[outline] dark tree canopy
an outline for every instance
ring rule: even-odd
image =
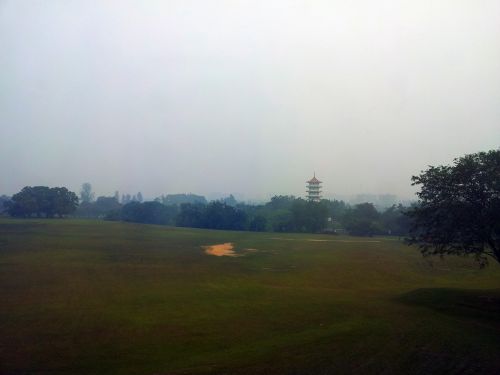
[[[290,209],[296,199],[294,196],[278,195],[280,196],[274,196],[272,197],[270,202],[266,203],[266,207],[267,206],[272,209]]]
[[[251,231],[255,231],[259,232],[266,231],[267,227],[267,218],[261,215],[255,215],[251,220],[249,224],[249,230]]]
[[[431,167],[417,176],[412,177],[413,185],[421,186],[421,190],[417,194],[420,203],[409,211],[409,215],[413,220],[413,224],[408,242],[419,246],[424,255],[444,255],[448,254],[467,255],[473,255],[483,267],[487,262],[487,255],[500,262],[500,150],[494,150],[464,156],[454,160],[454,165]]]
[[[5,211],[6,211],[8,205],[11,200],[10,197],[9,197],[5,195],[1,195],[0,198],[0,214],[1,214]]]
[[[7,211],[11,216],[20,217],[29,217],[35,215],[39,217],[53,217],[57,215],[61,217],[75,211],[78,204],[78,196],[64,187],[57,187],[51,188],[44,186],[38,186],[32,187],[26,186],[18,193],[13,196],[11,201],[7,202]]]
[[[134,201],[123,206],[123,207],[117,218],[123,221],[166,225],[173,224],[174,218],[177,213],[177,207],[166,206],[156,201],[150,201],[142,203]],[[107,217],[107,219],[117,219],[114,215],[116,214],[114,210]]]
[[[383,228],[385,234],[400,236],[407,236],[409,232],[411,225],[411,219],[406,213],[408,209],[401,204],[397,205],[394,205],[386,209],[380,216],[381,225]]]
[[[191,227],[213,229],[236,230],[243,230],[247,228],[247,224],[248,218],[246,214],[243,210],[236,208],[219,201],[213,201],[207,205],[186,203],[181,205],[179,213],[176,218],[176,226]]]
[[[381,232],[381,228],[379,223],[380,213],[376,209],[372,203],[361,203],[346,211],[343,218],[344,225],[349,234],[359,236],[372,236]]]
[[[307,201],[303,199],[296,199],[293,203],[291,208],[292,218],[292,227],[294,231],[301,232],[308,232],[313,233],[321,231],[326,227],[328,216],[328,206],[323,202]]]
[[[94,218],[104,218],[108,220],[121,220],[125,221],[213,229],[313,233],[329,233],[336,234],[339,230],[354,235],[370,236],[379,234],[404,236],[408,234],[408,226],[410,219],[404,215],[406,208],[401,205],[391,207],[384,212],[378,212],[373,203],[363,203],[352,207],[342,201],[324,199],[319,202],[312,202],[292,196],[274,196],[266,204],[254,204],[238,203],[231,194],[227,200],[213,201],[207,204],[204,197],[191,194],[181,194],[162,196],[154,200],[155,204],[140,201],[142,194],[131,196],[130,194],[122,195],[122,204],[118,203],[119,192],[115,192],[114,197],[98,197],[94,202],[82,202],[76,211],[75,216]]]
[[[96,218],[102,218],[106,216],[113,211],[120,210],[122,206],[117,200],[116,195],[112,197],[100,196],[93,202],[82,202],[79,206],[75,213],[75,215],[79,217]]]

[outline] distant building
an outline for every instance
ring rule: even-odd
[[[307,184],[307,189],[306,191],[307,195],[307,199],[310,201],[319,202],[321,199],[321,184],[322,182],[318,180],[315,176],[315,172],[314,175],[312,179],[306,182]]]

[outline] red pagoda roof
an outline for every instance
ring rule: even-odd
[[[308,181],[305,182],[312,184],[317,184],[322,183],[322,182],[318,180],[315,176],[315,172],[314,175],[312,179]]]

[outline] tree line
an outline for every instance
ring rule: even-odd
[[[135,195],[135,199],[123,199],[120,204],[118,191],[113,197],[99,197],[94,202],[90,184],[82,185],[80,204],[77,195],[64,187],[27,186],[10,198],[1,195],[0,202],[7,213],[15,217],[62,217],[68,215],[99,217],[113,220],[216,229],[285,232],[346,232],[353,235],[369,236],[377,234],[406,236],[407,243],[419,246],[423,255],[472,255],[482,266],[487,263],[488,257],[500,262],[500,149],[468,155],[455,159],[452,165],[432,166],[412,178],[412,184],[421,188],[417,193],[418,201],[411,207],[394,205],[382,212],[377,211],[374,205],[368,202],[351,206],[342,201],[323,200],[319,202],[312,202],[290,196],[276,196],[264,205],[247,205],[237,202],[232,196],[225,200],[207,203],[197,197],[189,197],[188,203],[168,204],[173,201],[182,203],[186,196],[162,197],[150,202],[142,202],[142,194]]]
[[[403,236],[408,233],[410,226],[410,218],[405,214],[407,209],[401,205],[391,207],[382,212],[377,211],[373,204],[367,203],[351,206],[342,201],[323,200],[319,202],[313,202],[291,196],[275,196],[267,204],[257,205],[251,205],[240,203],[232,205],[223,200],[206,203],[200,203],[164,204],[160,201],[142,202],[131,202],[108,212],[104,219],[122,221],[212,229],[309,233],[347,233],[361,236],[384,235],[394,235]]]
[[[405,235],[409,229],[409,219],[403,206],[394,206],[382,212],[377,211],[372,203],[364,203],[351,206],[342,201],[323,200],[317,203],[292,196],[273,196],[269,202],[259,205],[251,205],[237,202],[232,195],[219,201],[206,202],[203,197],[190,194],[179,194],[160,197],[153,201],[142,202],[142,193],[135,194],[133,201],[126,198],[120,201],[118,191],[112,196],[99,196],[96,200],[90,184],[84,183],[80,192],[80,200],[74,193],[63,187],[50,188],[42,186],[26,187],[9,199],[4,199],[6,212],[15,217],[60,217],[69,215],[85,218],[97,218],[109,220],[212,229],[311,233],[347,233],[355,235],[368,236],[384,234]]]

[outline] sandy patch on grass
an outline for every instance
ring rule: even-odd
[[[205,246],[201,246],[205,250],[205,254],[217,256],[224,256],[239,257],[247,255],[254,253],[260,252],[260,250],[255,248],[245,248],[239,253],[235,253],[234,248],[234,243],[224,243],[220,244]]]
[[[203,250],[204,249],[206,254],[210,255],[219,256],[238,256],[234,251],[233,249],[234,247],[233,243],[222,243],[224,244],[219,244],[207,246],[203,246]]]

